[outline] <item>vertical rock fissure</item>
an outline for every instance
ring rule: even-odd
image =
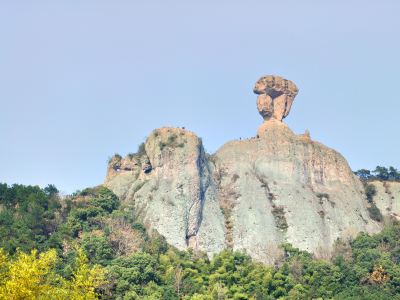
[[[271,189],[270,189],[265,177],[261,176],[254,168],[254,174],[257,179],[261,184],[260,188],[263,188],[265,194],[270,203],[272,208],[271,212],[274,218],[275,226],[278,232],[279,232],[283,233],[287,231],[288,225],[286,218],[285,213],[284,207],[282,206],[277,205],[275,201],[276,199],[275,195],[271,192]],[[282,233],[281,237],[282,241],[284,239],[284,235]]]
[[[224,224],[225,236],[224,234],[225,242],[225,247],[229,249],[233,249],[234,241],[234,237],[233,233],[234,229],[234,222],[232,216],[232,211],[234,208],[237,200],[241,195],[235,191],[235,184],[239,176],[234,174],[227,184],[223,185],[224,178],[227,176],[227,173],[223,166],[217,166],[214,161],[215,168],[214,179],[217,187],[217,191],[219,202],[220,208],[222,212],[224,219]]]
[[[205,171],[207,170],[207,164],[203,147],[201,143],[199,143],[198,148],[198,152],[199,154],[196,160],[196,167],[198,175],[198,179],[195,185],[196,191],[193,192],[194,196],[190,205],[187,216],[186,236],[186,240],[187,246],[192,248],[197,249],[197,235],[202,221],[205,198],[206,191],[209,185],[210,181]]]

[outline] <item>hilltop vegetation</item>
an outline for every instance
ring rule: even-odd
[[[106,188],[100,187],[85,190],[65,199],[61,199],[56,188],[51,185],[43,189],[31,186],[0,184],[0,246],[3,250],[0,254],[0,299],[93,299],[97,297],[108,299],[308,299],[316,298],[333,299],[400,299],[400,225],[390,222],[380,234],[372,236],[361,234],[352,241],[337,241],[336,253],[331,261],[315,260],[311,254],[294,248],[288,244],[281,245],[285,256],[274,266],[266,266],[256,262],[243,252],[224,251],[209,260],[204,254],[178,250],[168,245],[164,239],[155,232],[149,232],[133,218],[134,213],[127,207],[123,207],[116,196]],[[11,288],[24,285],[24,289]],[[21,291],[18,295],[11,293]]]
[[[376,180],[393,181],[400,181],[400,173],[397,169],[392,166],[388,168],[383,166],[377,166],[373,171],[366,169],[361,169],[355,172],[354,172],[361,180],[366,181]]]

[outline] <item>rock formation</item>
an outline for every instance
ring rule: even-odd
[[[268,75],[260,78],[256,83],[254,89],[254,93],[259,94],[257,98],[257,107],[262,117],[266,120],[273,118],[281,122],[289,113],[293,102],[298,92],[298,89],[295,84],[291,81],[278,76]]]
[[[282,121],[288,114],[298,90],[294,83],[277,76],[264,76],[257,82],[254,90],[258,95],[258,109],[265,120],[258,132],[258,137],[225,143],[213,156],[206,154],[199,138],[192,132],[176,128],[161,128],[152,132],[139,153],[122,158],[117,156],[110,160],[107,176],[104,184],[120,197],[126,209],[142,220],[149,230],[155,229],[166,238],[169,243],[181,249],[192,248],[212,254],[226,248],[246,250],[255,259],[271,264],[282,255],[279,245],[288,242],[301,249],[312,252],[318,257],[330,257],[336,239],[353,237],[361,231],[376,232],[383,226],[369,217],[368,205],[362,184],[350,169],[345,159],[337,152],[311,139],[309,134],[295,135]]]
[[[223,217],[216,194],[216,187],[213,181],[211,166],[207,158],[201,141],[194,133],[178,128],[161,128],[153,131],[147,139],[143,150],[134,155],[129,155],[123,159],[118,157],[111,159],[105,184],[109,188],[122,199],[125,207],[142,220],[148,229],[155,229],[167,238],[168,242],[181,249],[188,247],[203,249],[208,252],[212,253],[220,251],[224,246],[224,236]],[[143,167],[143,161],[152,166],[150,171]],[[121,169],[121,165],[129,165],[133,168]],[[121,162],[115,164],[115,160]]]

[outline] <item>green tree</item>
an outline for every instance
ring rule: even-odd
[[[365,169],[361,169],[359,170],[355,172],[354,172],[360,179],[365,181],[371,179],[372,175],[370,170]]]
[[[400,180],[400,173],[397,169],[392,166],[390,166],[388,172],[388,176],[390,180]]]
[[[161,283],[160,275],[157,271],[157,259],[146,253],[136,253],[128,258],[117,258],[109,266],[110,275],[115,285],[114,288],[115,293],[122,299],[128,295],[134,295],[143,296],[145,292],[144,288],[152,282],[159,284]]]
[[[0,299],[82,299],[88,300],[93,299],[98,299],[98,295],[95,290],[105,283],[105,270],[98,266],[89,266],[85,257],[82,251],[78,249],[78,255],[76,263],[76,268],[73,272],[72,278],[68,280],[55,273],[55,268],[58,258],[55,250],[49,250],[39,254],[36,250],[32,250],[30,253],[18,252],[14,258],[7,256],[0,248]]]
[[[389,178],[389,172],[387,168],[382,166],[377,166],[373,172],[378,179],[383,180],[388,180]]]

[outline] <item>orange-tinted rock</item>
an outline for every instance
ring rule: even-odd
[[[289,113],[293,102],[298,92],[297,86],[291,81],[278,76],[268,75],[260,78],[256,83],[254,89],[254,93],[259,94],[257,101],[257,107],[262,117],[266,120],[273,118],[282,121]]]

